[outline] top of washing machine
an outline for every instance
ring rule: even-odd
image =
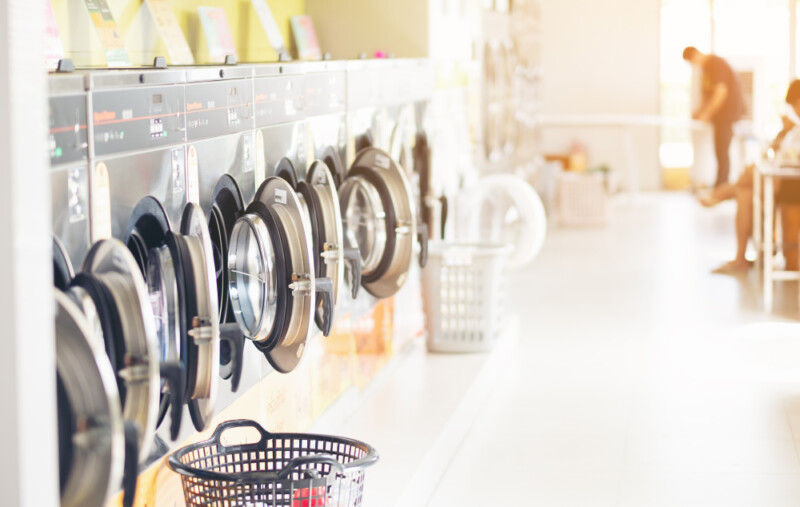
[[[186,80],[186,69],[170,69],[144,67],[142,68],[85,70],[80,72],[85,73],[88,89],[92,91],[122,88],[132,88],[144,86],[183,85]]]

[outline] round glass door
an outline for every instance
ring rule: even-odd
[[[229,281],[229,295],[235,318],[245,332],[248,338],[256,340],[265,339],[270,333],[274,324],[277,310],[277,282],[275,270],[275,251],[265,223],[261,218],[253,214],[248,214],[238,221],[232,230],[228,259]]]
[[[385,220],[386,214],[381,198],[374,186],[359,176],[346,179],[341,189],[342,203],[342,212],[344,228],[344,238],[347,247],[358,247],[362,262],[362,271],[369,274],[376,270],[384,254],[387,233]]]
[[[180,341],[179,316],[180,312],[178,304],[177,289],[177,284],[172,256],[167,246],[162,246],[151,250],[148,260],[146,281],[150,303],[153,313],[158,346],[159,357],[162,362],[179,360]]]

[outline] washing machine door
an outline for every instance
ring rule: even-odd
[[[208,227],[211,238],[217,289],[217,296],[220,325],[232,325],[234,331],[238,328],[229,296],[229,273],[228,268],[229,247],[235,222],[244,214],[245,206],[243,196],[235,179],[230,174],[225,174],[219,180],[212,193],[211,206],[208,215]],[[240,333],[221,333],[220,354],[220,378],[231,379],[233,392],[237,390],[241,376],[243,339]]]
[[[125,445],[122,414],[114,371],[104,349],[93,346],[92,331],[80,309],[65,293],[55,290],[56,318],[55,322],[59,456],[61,505],[65,507],[103,507],[110,496],[119,488],[123,474]]]
[[[345,246],[359,249],[362,263],[362,285],[373,296],[383,298],[393,296],[404,285],[413,257],[413,250],[417,235],[416,213],[409,184],[404,171],[382,149],[368,148],[358,154],[339,191]],[[419,238],[426,246],[426,238]]]
[[[324,162],[333,176],[335,189],[339,187],[345,175],[345,169],[338,152],[331,146],[326,146],[319,154],[318,159]]]
[[[102,325],[103,345],[114,372],[122,406],[123,421],[134,423],[137,428],[138,460],[142,461],[148,457],[154,437],[158,414],[160,382],[156,335],[153,314],[148,297],[147,288],[134,258],[123,244],[116,240],[104,240],[94,244],[87,255],[82,270],[71,283],[69,291],[78,301],[83,293],[88,294]]]
[[[173,231],[163,207],[154,197],[145,197],[136,206],[131,216],[126,236],[127,244],[145,273],[149,298],[156,323],[161,370],[163,374],[160,420],[164,417],[168,406],[172,407],[172,432],[175,437],[180,425],[180,407],[186,403],[197,431],[204,430],[213,414],[219,375],[219,315],[213,253],[207,220],[199,206],[193,203],[186,204],[182,215],[180,232]]]
[[[187,314],[192,316],[191,327],[188,333],[191,338],[188,342],[190,372],[195,372],[189,378],[194,380],[194,384],[189,386],[192,394],[188,405],[191,417],[196,428],[201,431],[207,428],[214,411],[220,376],[220,335],[215,266],[210,235],[205,217],[200,206],[194,203],[188,203],[184,210],[180,231],[186,243],[190,260],[191,276],[186,279],[193,284],[193,296],[188,299]]]
[[[332,285],[334,303],[338,302],[338,290],[343,281],[345,261],[350,267],[352,294],[355,299],[360,282],[360,256],[356,249],[348,249],[344,247],[342,227],[335,176],[325,161],[319,160],[313,162],[307,173],[304,181],[298,180],[294,167],[288,159],[284,159],[279,163],[276,175],[286,180],[295,191],[300,202],[306,224],[310,233],[315,271],[318,279],[330,278]],[[322,297],[317,302],[318,311],[317,316],[318,326],[323,330],[322,320],[332,320],[333,316],[322,318]],[[325,150],[329,154],[326,158],[335,164],[339,163],[335,152]]]
[[[281,177],[270,177],[263,182],[256,193],[254,201],[234,226],[229,252],[230,294],[235,316],[243,331],[265,355],[267,359],[277,371],[288,373],[296,367],[303,354],[314,316],[316,284],[313,253],[307,223],[301,203],[291,185]],[[325,303],[328,308],[332,308],[332,290]]]
[[[245,206],[242,194],[236,181],[232,176],[225,174],[219,180],[212,194],[208,225],[213,251],[217,285],[218,306],[221,323],[234,321],[228,295],[228,274],[227,267],[228,249],[232,231],[237,219],[244,213]]]
[[[54,286],[62,291],[66,291],[75,274],[70,258],[63,244],[57,237],[53,237],[53,264]]]
[[[346,263],[350,276],[351,298],[356,299],[361,279],[361,256],[357,248],[346,248],[339,199],[334,174],[326,162],[319,160],[312,163],[306,178],[306,183],[316,196],[318,204],[317,208],[320,215],[321,229],[321,238],[319,248],[316,252],[318,260],[318,276],[330,278],[333,283],[333,297],[336,304],[339,300],[340,287],[344,287],[345,265]]]
[[[345,256],[340,243],[336,243],[336,227],[338,215],[330,206],[332,200],[330,196],[335,194],[333,177],[324,162],[317,161],[312,164],[314,171],[313,175],[318,183],[316,188],[308,181],[312,175],[310,168],[305,180],[298,180],[293,164],[287,159],[283,159],[278,165],[276,176],[285,180],[294,190],[300,205],[305,229],[308,234],[307,239],[311,246],[312,260],[316,276],[315,283],[315,295],[321,295],[315,298],[314,309],[314,321],[324,336],[329,336],[333,323],[333,315],[336,299],[336,292],[343,269],[339,269]],[[327,263],[335,263],[331,268]]]

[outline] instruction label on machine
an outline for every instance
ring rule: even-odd
[[[131,61],[125,48],[124,43],[113,16],[105,0],[84,0],[91,19],[104,50],[108,67],[127,67],[131,66]]]
[[[91,188],[91,240],[94,242],[112,237],[110,190],[110,182],[108,173],[108,169],[105,163],[101,162],[95,166],[90,182]]]

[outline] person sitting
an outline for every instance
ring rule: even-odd
[[[737,207],[735,222],[736,226],[736,239],[737,245],[735,258],[712,271],[721,274],[737,273],[748,269],[752,263],[745,258],[748,241],[752,234],[753,224],[753,166],[748,166],[735,184],[724,184],[716,188],[714,193],[700,199],[701,204],[708,207],[713,206],[725,200],[736,199]],[[784,254],[787,270],[799,270],[798,241],[800,237],[800,180],[786,180],[775,184],[775,203],[780,205],[783,235]],[[785,100],[788,106],[786,115],[782,117],[782,129],[770,146],[777,152],[791,145],[796,149],[796,144],[800,139],[800,80],[794,80],[789,86]]]

